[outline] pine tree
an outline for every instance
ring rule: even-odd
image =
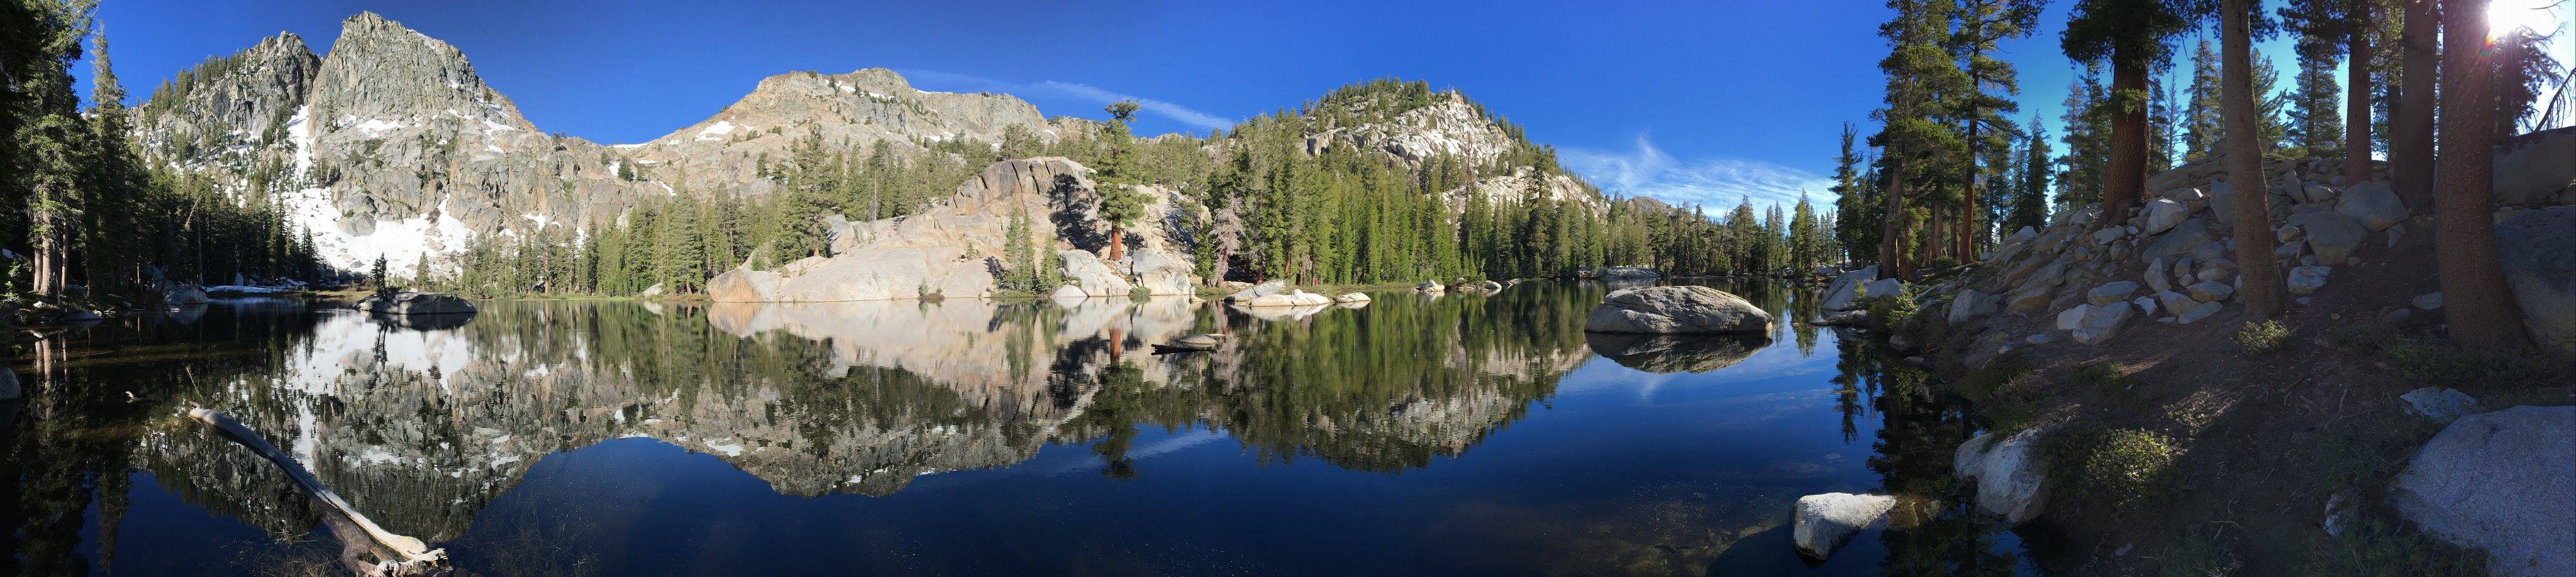
[[[2331,39],[2304,33],[2298,43],[2297,72],[2293,91],[2288,97],[2288,121],[2286,126],[2287,152],[2293,157],[2333,157],[2343,144],[2343,127],[2340,108],[2342,92],[2334,77],[2334,51],[2314,47],[2333,47],[2338,45]]]
[[[2172,50],[2167,39],[2191,28],[2190,22],[2168,0],[2078,0],[2061,39],[2061,48],[2070,59],[2081,62],[2106,62],[2111,66],[2113,78],[2107,106],[2110,118],[2108,157],[2103,166],[2101,197],[2104,217],[2095,226],[2117,227],[2125,224],[2127,211],[2144,201],[2149,132],[2147,120],[2151,71],[2170,59]]]
[[[2187,151],[2184,156],[2185,162],[2194,162],[2210,157],[2216,148],[2221,129],[2219,99],[2221,79],[2218,57],[2207,38],[2197,42],[2191,61],[2193,72],[2182,128]]]
[[[2035,116],[2024,150],[2025,157],[2022,161],[2022,178],[2018,180],[2013,204],[2004,224],[2005,230],[2016,231],[2024,227],[2045,228],[2048,215],[2048,199],[2051,151],[2044,127]]]

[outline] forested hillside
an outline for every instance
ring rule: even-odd
[[[161,301],[168,282],[231,284],[238,279],[311,278],[320,273],[308,237],[261,196],[191,171],[143,161],[134,138],[137,112],[124,106],[125,95],[109,59],[105,35],[95,34],[87,4],[39,0],[0,1],[0,96],[0,196],[0,244],[7,296],[71,301],[104,307]],[[72,66],[86,56],[93,68],[94,90],[85,109],[74,89]],[[225,66],[217,59],[200,69]]]
[[[647,198],[616,223],[602,223],[594,234],[550,233],[475,244],[463,254],[461,274],[416,273],[437,286],[477,293],[521,292],[635,294],[656,286],[675,293],[701,292],[708,277],[737,266],[765,270],[802,257],[829,255],[831,220],[903,219],[943,200],[957,184],[994,161],[1061,155],[1099,171],[1104,208],[1131,189],[1172,193],[1189,207],[1163,225],[1186,243],[1202,281],[1285,279],[1300,283],[1388,283],[1427,279],[1557,277],[1609,265],[1643,265],[1685,274],[1756,273],[1826,261],[1830,224],[1810,206],[1757,210],[1749,202],[1711,216],[1702,207],[1675,207],[1651,200],[1607,197],[1561,168],[1551,148],[1529,142],[1517,126],[1452,91],[1435,91],[1425,82],[1374,80],[1337,88],[1314,102],[1250,118],[1228,131],[1135,138],[1115,105],[1107,123],[1056,118],[1054,139],[1015,125],[999,141],[914,139],[909,148],[833,146],[818,127],[794,139],[781,157],[760,159],[757,184],[718,191],[680,189],[666,198]],[[1051,266],[1025,264],[1027,256],[994,254],[1015,289],[1044,293]]]

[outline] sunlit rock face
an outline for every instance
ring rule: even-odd
[[[797,139],[819,138],[830,146],[865,148],[889,146],[908,151],[923,150],[915,141],[967,140],[991,143],[1003,141],[1007,132],[1020,131],[1044,143],[1060,140],[1062,131],[1042,117],[1035,106],[1010,95],[986,93],[953,93],[917,90],[902,76],[885,68],[870,68],[842,74],[795,72],[765,77],[746,96],[700,122],[649,141],[619,146],[654,175],[668,175],[669,182],[695,190],[745,189],[742,193],[763,194],[775,183],[757,174],[763,158],[787,158]]]
[[[480,510],[550,454],[623,437],[645,437],[720,459],[788,495],[893,494],[921,474],[1016,465],[1050,443],[1081,443],[1155,424],[1224,430],[1265,459],[1319,458],[1345,468],[1401,472],[1465,450],[1551,392],[1558,377],[1589,357],[1577,333],[1473,334],[1479,300],[1450,299],[1331,310],[1301,319],[1266,321],[1182,297],[996,304],[978,301],[818,304],[495,303],[462,326],[414,327],[350,311],[320,311],[249,361],[210,364],[189,389],[174,395],[232,413],[290,454],[387,530],[436,542],[462,535]],[[195,426],[164,422],[138,448],[137,462],[193,500],[284,536],[310,529],[314,515],[274,468]],[[1146,346],[1223,322],[1232,336],[1213,352],[1157,356]],[[1365,316],[1396,307],[1422,307],[1376,319],[1413,338],[1367,343],[1343,340]],[[1573,320],[1579,309],[1539,313]]]
[[[832,255],[808,257],[766,270],[741,267],[721,273],[709,281],[711,298],[719,302],[831,302],[986,297],[995,293],[1015,218],[1032,224],[1029,241],[1043,254],[1055,254],[1069,285],[1087,287],[1086,297],[1127,297],[1129,273],[1153,295],[1187,295],[1199,284],[1187,246],[1178,240],[1186,235],[1180,223],[1193,221],[1200,208],[1175,191],[1153,185],[1137,189],[1145,198],[1142,224],[1118,231],[1131,248],[1117,262],[1105,262],[1093,254],[1106,254],[1111,228],[1099,212],[1092,169],[1061,156],[999,161],[958,186],[953,195],[918,214],[856,223],[836,215],[825,219]],[[1104,290],[1076,280],[1095,277],[1114,279],[1117,288]]]

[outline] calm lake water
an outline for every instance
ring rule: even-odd
[[[385,529],[446,547],[458,572],[489,575],[842,574],[1913,574],[2030,571],[2017,539],[1948,499],[1910,507],[1899,528],[1865,533],[1821,565],[1795,555],[1787,522],[1797,497],[1825,491],[1947,495],[1951,449],[1975,429],[1952,405],[1861,337],[1784,321],[1769,338],[1586,339],[1583,317],[1612,287],[1598,283],[1526,282],[1495,295],[1380,292],[1369,306],[1244,312],[1178,298],[996,304],[970,300],[796,305],[488,302],[477,316],[411,322],[285,300],[230,300],[182,313],[112,321],[7,345],[28,397],[0,405],[0,518],[12,533],[1,546],[19,574],[334,574],[345,545],[277,468],[177,413],[190,401],[232,413],[288,452]],[[1788,319],[1812,317],[1812,290],[1780,285],[1718,284]],[[1155,355],[1150,344],[1223,326],[1234,335],[1217,352]]]

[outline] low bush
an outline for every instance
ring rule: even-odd
[[[2173,466],[2180,453],[2173,440],[2159,433],[2137,429],[2077,428],[2057,436],[2050,454],[2058,478],[2066,481],[2074,502],[2097,504],[2116,516],[2147,510],[2171,493],[2173,484]]]
[[[2268,354],[2286,349],[2291,341],[2292,333],[2286,325],[2276,319],[2258,323],[2248,322],[2235,338],[2248,356]]]

